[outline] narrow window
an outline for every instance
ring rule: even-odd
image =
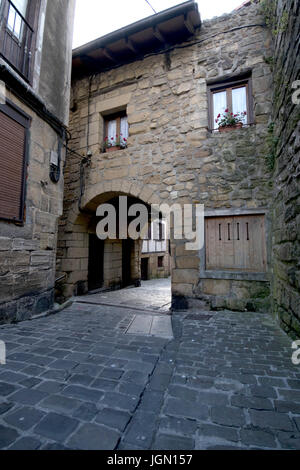
[[[22,34],[23,18],[25,19],[26,18],[26,14],[28,2],[28,0],[13,0],[12,4],[10,4],[9,9],[8,16],[7,25],[11,32],[19,39],[20,39]]]
[[[112,147],[116,147],[122,149],[127,147],[127,143],[129,132],[127,116],[125,110],[124,112],[116,113],[112,115],[105,117],[105,128],[104,149],[106,150]]]
[[[1,54],[19,74],[28,81],[30,81],[34,60],[35,42],[35,29],[37,28],[40,6],[40,0],[0,0],[0,27],[1,31],[0,38],[0,46]]]

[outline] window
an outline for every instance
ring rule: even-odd
[[[216,120],[219,114],[223,114],[227,108],[230,113],[236,114],[239,113],[247,113],[243,118],[243,124],[249,124],[253,122],[251,99],[251,86],[250,77],[230,82],[228,81],[208,86],[209,110],[209,124],[211,129],[216,129],[217,127]]]
[[[156,220],[150,225],[149,223],[148,239],[143,241],[143,245],[142,250],[143,253],[156,252],[164,252],[167,250],[166,235],[166,222],[161,220]]]
[[[163,268],[163,264],[164,258],[163,256],[159,256],[157,260],[158,262],[157,267],[159,268]]]
[[[127,145],[127,141],[129,132],[126,111],[118,113],[105,117],[105,136],[104,143],[106,148],[117,146],[124,149]]]
[[[205,225],[206,251],[206,270],[233,270],[253,272],[266,272],[266,255],[264,217],[263,215],[250,215],[248,216],[242,216],[212,217],[206,218]]]
[[[4,105],[0,105],[0,163],[1,167],[0,176],[0,218],[17,222],[22,222],[24,213],[25,183],[26,166],[27,140],[28,129],[30,122],[28,117],[11,105],[8,104]]]
[[[161,241],[165,239],[165,227],[163,222],[161,221],[159,221],[159,241]]]
[[[10,4],[9,7],[7,25],[11,32],[19,39],[21,38],[23,22],[21,17],[26,18],[26,14],[28,2],[28,0],[13,0],[13,5]]]
[[[0,53],[10,64],[13,67],[26,79],[29,80],[31,75],[35,37],[34,31],[37,27],[39,12],[40,0],[0,0]]]

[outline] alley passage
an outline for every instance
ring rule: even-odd
[[[106,292],[100,292],[96,294],[91,294],[74,298],[76,302],[103,305],[113,305],[133,308],[160,312],[161,313],[168,313],[171,305],[171,278],[162,279],[156,279],[148,281],[142,281],[141,287],[130,287],[123,289]]]

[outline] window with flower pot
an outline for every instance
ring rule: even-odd
[[[253,123],[251,92],[251,79],[249,77],[243,79],[219,82],[208,86],[209,121],[210,129],[215,130],[225,128],[241,127],[245,125]]]
[[[129,132],[126,111],[122,111],[105,117],[104,123],[105,129],[104,146],[104,150],[107,151],[122,149],[127,148],[127,141]]]

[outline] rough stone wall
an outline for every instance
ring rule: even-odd
[[[71,295],[74,290],[74,275],[86,277],[87,273],[71,267],[80,265],[80,257],[73,257],[70,251],[69,239],[82,230],[77,218],[82,210],[91,208],[98,195],[125,193],[133,195],[148,203],[204,203],[206,210],[265,211],[268,220],[271,200],[271,179],[266,160],[265,140],[271,108],[271,70],[264,58],[269,55],[271,38],[257,7],[254,5],[203,23],[200,33],[192,40],[195,44],[187,43],[167,54],[156,55],[96,76],[75,81],[73,85],[73,100],[70,120],[71,148],[84,156],[91,150],[92,154],[90,165],[85,167],[82,196],[80,189],[80,158],[74,154],[68,154],[66,170],[65,212],[60,224],[59,256],[61,260],[59,273],[68,273],[65,295]],[[172,290],[174,298],[205,298],[214,308],[255,309],[267,310],[269,297],[269,280],[253,282],[243,278],[202,280],[200,274],[200,253],[185,250],[182,242],[173,240],[171,245],[172,253]],[[255,125],[224,134],[208,132],[208,116],[207,81],[237,75],[250,69],[252,74]],[[130,133],[127,149],[101,154],[103,136],[103,113],[121,108],[126,106]]]
[[[54,184],[50,181],[49,174],[50,151],[57,151],[58,139],[56,132],[30,109],[10,93],[7,97],[27,113],[32,119],[30,130],[29,157],[27,174],[26,209],[25,222],[23,226],[17,226],[12,223],[1,221],[0,226],[0,322],[27,320],[33,314],[38,314],[50,308],[53,303],[53,290],[55,275],[56,253],[58,218],[62,213],[63,191],[63,177],[58,184]],[[66,156],[62,152],[62,166]]]
[[[274,95],[273,99],[274,145],[275,166],[274,173],[274,179],[273,244],[273,265],[274,275],[272,288],[274,301],[274,311],[284,329],[293,337],[300,337],[300,203],[300,186],[299,182],[300,170],[300,92],[297,93],[299,104],[293,103],[292,94],[297,90],[292,88],[293,81],[300,80],[300,46],[299,42],[300,20],[300,5],[298,0],[286,0],[284,1],[273,2],[276,7],[276,21],[273,25],[275,46],[272,61],[274,65]]]
[[[112,287],[116,285],[121,286],[122,278],[122,244],[121,240],[106,240],[104,244],[104,287]]]
[[[18,81],[18,85],[12,80],[5,78],[8,83],[7,98],[16,106],[22,109],[32,119],[29,131],[28,154],[24,223],[22,225],[0,220],[0,323],[24,320],[48,310],[53,306],[56,263],[58,220],[62,213],[64,183],[62,174],[58,183],[54,184],[49,178],[51,150],[57,152],[59,139],[57,132],[36,111],[35,105],[28,107],[29,96],[24,96],[29,92],[36,95],[54,115],[56,119],[67,125],[68,116],[71,62],[72,25],[74,10],[74,0],[42,0],[41,4],[34,64],[34,77],[32,85],[24,82],[16,72],[10,72]],[[65,150],[62,146],[61,159],[61,171],[65,160]],[[2,63],[7,65],[5,58],[1,58]],[[54,30],[58,24],[61,29]]]

